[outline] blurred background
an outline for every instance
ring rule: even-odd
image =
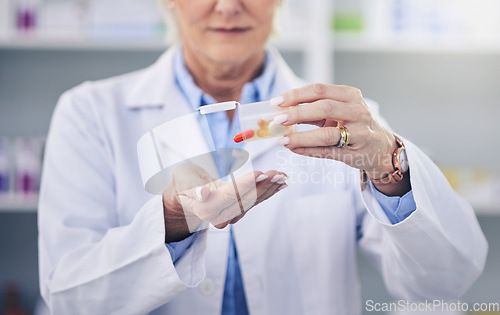
[[[468,303],[500,302],[500,147],[498,118],[500,114],[500,0],[285,0],[281,14],[281,29],[272,40],[296,73],[312,82],[327,82],[360,87],[365,97],[378,101],[382,113],[396,132],[417,144],[440,166],[457,192],[472,203],[490,245],[486,271],[460,301]],[[7,314],[34,314],[39,297],[37,262],[37,200],[44,142],[54,107],[62,92],[86,80],[95,80],[143,68],[153,63],[170,44],[165,38],[168,31],[156,0],[0,0],[0,312]],[[393,301],[386,291],[379,275],[361,258],[360,267],[363,301],[388,302]],[[445,314],[466,314],[457,311]]]

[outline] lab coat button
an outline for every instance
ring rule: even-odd
[[[215,290],[215,286],[214,282],[210,278],[206,278],[205,280],[200,283],[198,288],[203,295],[207,296],[211,295],[214,291]]]

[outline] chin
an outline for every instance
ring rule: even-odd
[[[210,50],[206,52],[209,58],[217,62],[224,63],[236,63],[236,64],[244,62],[259,52],[263,51],[264,47],[263,46],[257,47],[245,47],[232,44],[234,45],[222,45]]]

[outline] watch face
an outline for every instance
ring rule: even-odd
[[[403,150],[401,150],[399,157],[400,166],[403,173],[407,172],[409,167],[406,151],[404,148]]]

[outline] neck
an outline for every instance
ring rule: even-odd
[[[196,55],[190,49],[184,49],[183,54],[186,66],[190,72],[197,86],[207,94],[211,95],[217,102],[234,101],[238,101],[244,84],[255,78],[261,73],[265,55],[263,51],[253,56],[241,63],[232,63],[220,62],[212,60],[203,56]]]

